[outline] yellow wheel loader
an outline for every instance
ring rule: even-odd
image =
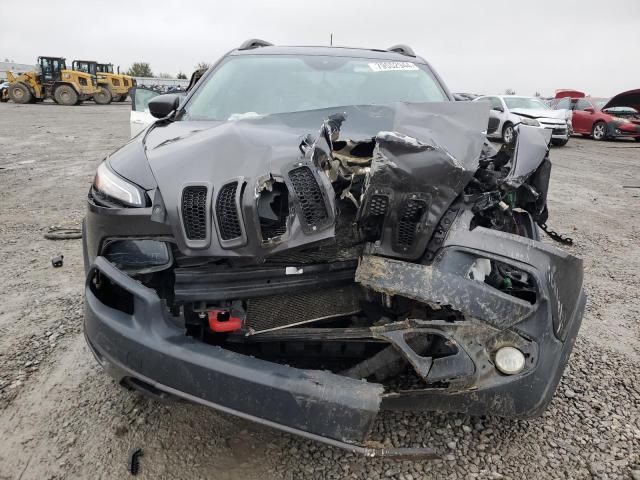
[[[122,101],[126,100],[126,99],[128,95],[131,90],[132,89],[136,87],[136,82],[135,78],[129,75],[125,74],[121,74],[123,78],[125,86],[127,89],[127,94],[122,97],[121,99]]]
[[[131,89],[130,77],[126,75],[118,73],[114,73],[112,64],[107,64],[97,63],[97,70],[98,84],[100,85],[102,79],[104,83],[108,82],[109,83],[113,101],[118,102],[125,101],[129,93],[130,87]]]
[[[66,59],[61,57],[46,57],[40,56],[37,61],[37,65],[34,71],[18,74],[7,72],[7,78],[10,83],[8,89],[9,98],[14,102],[22,104],[42,101],[47,98],[53,98],[56,103],[63,105],[76,105],[91,97],[98,91],[96,78],[90,74],[66,69]]]
[[[97,79],[97,91],[92,98],[95,103],[101,105],[110,104],[115,98],[115,89],[120,82],[119,80],[110,78],[100,75],[97,62],[92,60],[74,60],[72,65],[73,70],[88,73]]]

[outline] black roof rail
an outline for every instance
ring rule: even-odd
[[[256,48],[260,47],[273,46],[273,44],[269,42],[259,39],[249,39],[242,43],[240,47],[239,46],[239,50],[244,50]]]
[[[387,51],[390,51],[399,53],[406,56],[416,57],[416,55],[411,47],[408,46],[403,44],[399,44],[388,48]]]

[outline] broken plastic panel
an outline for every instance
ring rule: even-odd
[[[258,216],[260,220],[260,226],[262,238],[265,241],[272,240],[285,234],[287,230],[287,222],[290,214],[289,205],[290,200],[287,187],[284,182],[271,179],[263,185],[258,193],[257,204]]]
[[[134,271],[138,273],[156,271],[164,269],[168,267],[171,261],[171,255],[166,243],[154,240],[113,240],[107,242],[103,248],[103,256],[108,260],[120,268],[126,271]]]

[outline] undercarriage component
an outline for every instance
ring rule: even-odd
[[[384,340],[374,338],[370,328],[366,327],[326,328],[320,327],[313,328],[297,327],[291,327],[284,329],[274,330],[261,332],[260,335],[243,336],[240,338],[229,337],[231,341],[241,341],[247,343],[253,343],[279,341],[305,341],[310,342],[314,341],[327,342],[359,341],[368,342],[384,342]]]

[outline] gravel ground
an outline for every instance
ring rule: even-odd
[[[284,479],[398,478],[408,480],[426,478],[557,478],[640,479],[640,297],[640,189],[621,186],[640,186],[640,144],[633,142],[602,142],[573,138],[566,147],[552,149],[554,168],[550,195],[551,227],[576,239],[571,251],[585,259],[588,305],[572,358],[550,409],[539,419],[527,421],[467,417],[462,415],[382,413],[373,437],[392,446],[432,445],[442,456],[442,460],[425,462],[371,460],[262,427],[197,406],[185,404],[161,404],[117,388],[95,363],[82,337],[82,257],[80,240],[48,241],[42,235],[50,225],[78,226],[83,215],[85,196],[97,163],[129,137],[127,105],[62,107],[53,104],[17,105],[0,103],[0,257],[3,263],[0,278],[0,479],[93,478],[124,478],[129,449],[144,448],[139,478]],[[49,261],[55,254],[64,254],[64,267],[54,270]]]

